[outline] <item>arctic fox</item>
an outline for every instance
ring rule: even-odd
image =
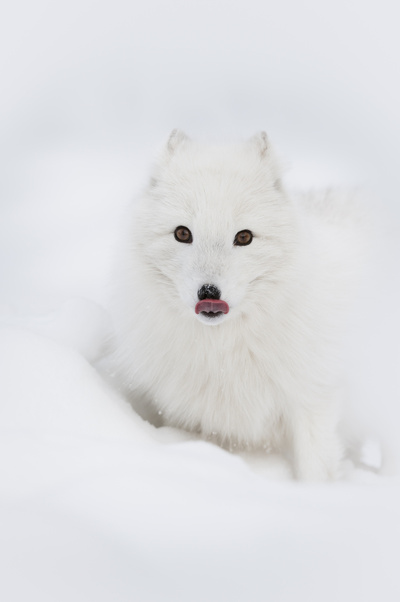
[[[291,198],[283,187],[278,162],[264,132],[241,144],[230,146],[202,146],[190,140],[181,131],[173,130],[129,228],[129,238],[121,270],[118,294],[116,363],[133,397],[143,395],[167,424],[198,433],[231,450],[270,448],[290,456],[296,477],[305,481],[338,478],[343,450],[337,430],[339,416],[337,344],[345,319],[348,285],[352,278],[351,256],[355,238],[350,199],[330,193]]]

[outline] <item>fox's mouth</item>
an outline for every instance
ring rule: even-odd
[[[229,305],[225,301],[221,300],[207,298],[198,302],[195,307],[195,314],[201,314],[209,318],[215,318],[220,316],[229,312]]]

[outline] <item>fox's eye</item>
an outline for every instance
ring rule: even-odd
[[[192,235],[190,230],[184,226],[179,226],[175,229],[174,233],[175,239],[180,242],[185,243],[192,243],[193,240]]]
[[[242,230],[237,233],[234,240],[234,245],[240,246],[244,246],[248,245],[252,242],[253,236],[251,231],[249,230]]]

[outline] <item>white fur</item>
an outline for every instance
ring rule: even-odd
[[[180,132],[173,131],[129,229],[129,239],[121,269],[118,291],[116,363],[134,398],[142,394],[162,414],[164,423],[197,432],[231,449],[269,447],[291,455],[296,475],[299,479],[317,480],[338,477],[342,448],[337,433],[339,364],[337,358],[337,342],[343,325],[348,286],[352,278],[355,249],[354,210],[350,199],[330,193],[289,198],[281,186],[281,173],[265,133],[237,146],[211,147],[197,145]],[[207,283],[218,286],[231,309],[228,314],[211,321],[195,314],[198,288]],[[179,224],[188,227],[194,236],[192,245],[176,242],[173,232]],[[242,247],[233,245],[235,234],[245,228],[254,233],[253,243]]]

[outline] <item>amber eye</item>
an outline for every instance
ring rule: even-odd
[[[234,241],[234,245],[240,246],[244,246],[248,245],[252,242],[253,236],[251,231],[249,230],[242,230],[236,234]]]
[[[174,233],[175,239],[180,242],[185,243],[192,243],[193,240],[192,235],[190,230],[184,226],[179,226],[175,229]]]

